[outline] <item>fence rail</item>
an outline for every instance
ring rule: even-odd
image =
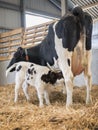
[[[29,27],[25,29],[23,28],[16,29],[8,32],[2,33],[0,35],[0,61],[7,60],[9,60],[12,56],[12,55],[17,49],[17,47],[22,46],[20,47],[27,48],[31,47],[41,42],[47,34],[48,30],[49,23],[50,24],[54,22],[55,21],[50,21],[52,22],[46,22],[48,23],[41,24],[37,26]]]

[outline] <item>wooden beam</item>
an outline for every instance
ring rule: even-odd
[[[86,10],[95,6],[98,6],[98,2],[91,4],[87,6],[82,6],[82,9],[85,10]]]

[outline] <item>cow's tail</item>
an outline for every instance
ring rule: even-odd
[[[73,9],[73,15],[77,16],[78,20],[79,18],[80,26],[81,30],[80,39],[82,43],[82,49],[83,53],[82,54],[84,58],[83,59],[82,64],[85,65],[86,63],[86,46],[85,48],[86,44],[86,35],[85,22],[85,18],[83,10],[82,11],[81,7],[77,6]]]
[[[18,63],[16,63],[14,64],[7,69],[6,72],[6,77],[7,77],[9,72],[14,68],[16,67]]]

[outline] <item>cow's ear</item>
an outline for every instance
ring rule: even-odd
[[[21,55],[25,54],[24,53],[24,49],[22,47],[18,47],[17,50],[20,54]]]
[[[55,31],[56,29],[56,35],[59,37],[57,38],[62,38],[63,30],[64,29],[63,24],[63,20],[61,20],[56,24]]]

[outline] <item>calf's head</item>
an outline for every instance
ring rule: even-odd
[[[42,75],[41,80],[42,80],[47,83],[54,84],[56,83],[57,79],[59,79],[63,78],[62,72],[57,73],[50,71],[49,70],[48,74],[46,74]]]

